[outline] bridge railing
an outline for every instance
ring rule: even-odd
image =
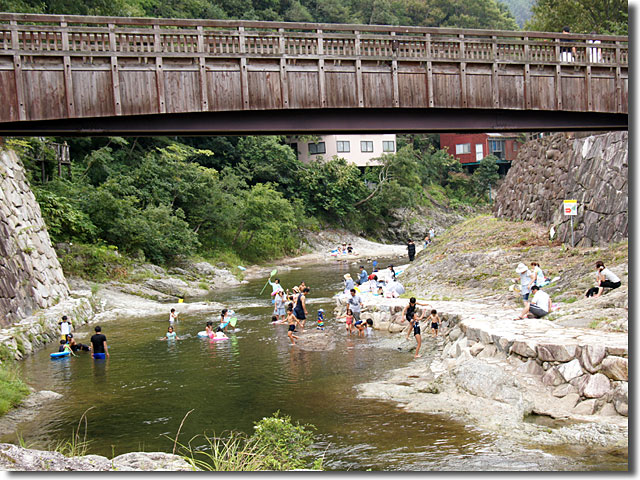
[[[446,29],[363,25],[205,20],[65,16],[0,13],[0,52],[28,55],[64,54],[71,56],[106,56],[116,54],[126,56],[177,56],[182,55],[220,57],[267,57],[353,59],[487,63],[533,63],[541,65],[573,64],[577,65],[628,66],[628,37],[553,33]]]

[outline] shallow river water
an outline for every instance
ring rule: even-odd
[[[195,336],[215,314],[181,315],[176,327],[181,340],[169,343],[161,340],[168,325],[168,315],[110,322],[103,325],[112,357],[107,361],[94,361],[86,354],[51,362],[47,348],[19,364],[25,380],[37,389],[50,389],[65,395],[47,406],[34,421],[19,427],[25,442],[39,449],[70,437],[84,411],[94,406],[87,414],[90,452],[109,457],[131,451],[171,451],[177,430],[187,411],[194,409],[183,425],[180,438],[183,443],[195,435],[233,430],[251,432],[254,422],[279,411],[302,423],[314,424],[317,429],[317,452],[325,454],[324,468],[342,470],[490,470],[596,470],[625,469],[628,460],[581,450],[555,450],[511,448],[492,435],[445,416],[408,413],[391,403],[356,398],[355,385],[381,377],[388,370],[409,364],[412,354],[376,348],[376,342],[388,335],[377,331],[373,339],[346,335],[344,325],[333,320],[333,295],[340,287],[344,272],[356,273],[358,266],[332,262],[279,273],[283,285],[288,288],[304,280],[312,288],[307,307],[313,322],[319,307],[327,313],[326,330],[336,337],[336,349],[315,353],[290,346],[285,325],[271,326],[270,286],[261,297],[262,279],[211,296],[237,312],[239,331],[229,334],[230,341],[214,342]],[[87,343],[91,326],[78,331],[79,340]],[[0,441],[16,441],[13,435]]]

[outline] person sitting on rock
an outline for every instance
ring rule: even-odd
[[[592,297],[596,298],[602,295],[604,288],[609,288],[614,289],[621,286],[620,278],[607,268],[602,261],[596,261],[596,285],[588,290],[585,294],[586,297]]]
[[[527,318],[530,314],[534,318],[541,318],[548,314],[551,310],[551,300],[549,295],[534,284],[531,288],[531,294],[533,294],[530,304],[526,304],[520,315],[516,320]]]

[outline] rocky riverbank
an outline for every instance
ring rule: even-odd
[[[450,415],[519,442],[530,444],[572,444],[624,449],[628,446],[628,341],[626,333],[606,332],[560,326],[543,319],[514,320],[517,310],[477,302],[429,301],[431,307],[437,309],[444,321],[438,338],[430,337],[428,326],[423,324],[423,358],[413,360],[409,366],[391,371],[384,378],[358,386],[359,397],[392,401],[409,411]],[[407,299],[389,299],[364,295],[362,319],[373,319],[374,328],[398,333],[397,338],[385,342],[387,347],[409,352],[415,349],[415,339],[405,340],[407,324],[401,314]],[[527,420],[538,416],[555,419],[557,428],[552,429]],[[339,299],[336,311],[341,312],[344,307]]]

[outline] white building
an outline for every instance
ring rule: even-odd
[[[292,137],[289,142],[296,152],[298,159],[302,162],[307,163],[319,158],[330,159],[336,156],[344,159],[348,162],[360,167],[380,165],[378,161],[372,160],[383,155],[396,153],[396,134],[353,134],[345,135],[330,135],[318,136],[316,142],[308,141],[303,142],[299,137]]]

